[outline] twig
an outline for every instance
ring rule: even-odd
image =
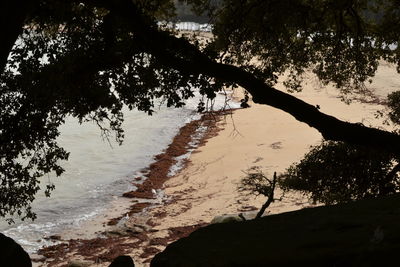
[[[270,206],[271,203],[275,201],[274,196],[275,186],[276,188],[277,176],[275,171],[274,173],[273,180],[271,184],[271,187],[269,195],[267,196],[267,200],[262,206],[260,210],[257,214],[255,218],[261,218],[261,217],[264,213],[266,209]]]

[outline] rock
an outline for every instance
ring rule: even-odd
[[[105,235],[108,236],[119,236],[126,235],[127,233],[125,229],[123,229],[116,227],[112,227],[114,228],[111,228],[105,232]]]
[[[70,261],[69,261],[67,266],[70,267],[86,267],[91,266],[96,263],[94,261],[82,260],[72,260]]]
[[[141,232],[146,232],[151,231],[151,227],[145,224],[140,224],[134,223],[132,224],[126,224],[126,227],[131,229],[134,230]]]
[[[111,267],[135,267],[135,265],[132,258],[130,256],[122,255],[123,256],[119,256],[113,260],[113,262],[108,266]]]
[[[259,211],[247,211],[249,212],[245,212],[237,214],[228,214],[220,215],[216,216],[212,219],[211,224],[226,223],[231,222],[235,222],[235,221],[239,222],[244,221],[243,218],[245,218],[245,220],[251,220],[255,218],[258,212]]]
[[[60,241],[61,240],[61,236],[59,235],[53,235],[43,238],[47,240]]]
[[[46,260],[46,257],[42,255],[35,254],[31,254],[30,257],[32,262],[42,262]]]
[[[255,210],[251,211],[243,212],[241,213],[243,217],[247,220],[250,220],[255,219],[258,213],[258,210]]]
[[[8,237],[0,233],[0,266],[25,267],[31,267],[32,265],[31,260],[27,252],[17,243],[11,238]]]
[[[194,266],[198,267],[215,266],[370,266],[391,266],[398,261],[398,251],[400,251],[400,229],[398,225],[400,218],[400,194],[390,196],[348,203],[339,205],[310,208],[274,215],[267,216],[254,220],[249,220],[238,223],[211,224],[195,231],[188,236],[168,245],[164,251],[156,255],[151,262],[151,267],[163,267]]]
[[[212,219],[211,224],[216,224],[223,223],[244,221],[238,216],[240,215],[234,214],[227,214],[223,215],[220,215],[216,216]]]
[[[145,232],[145,231],[142,227],[132,226],[128,227],[126,226],[123,226],[119,227],[113,227],[106,231],[106,235],[111,236],[115,235],[120,236],[126,235],[129,233],[137,234]]]
[[[145,224],[141,224],[125,222],[123,223],[119,223],[116,225],[112,227],[107,231],[106,232],[107,235],[125,235],[129,233],[137,234],[140,233],[153,231],[151,227]]]
[[[127,227],[125,231],[128,233],[132,233],[136,234],[145,232],[145,229],[144,229],[140,227],[134,226],[130,226],[132,227]]]

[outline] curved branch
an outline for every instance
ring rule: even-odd
[[[298,121],[303,122],[319,131],[326,140],[343,141],[354,144],[365,145],[387,150],[400,155],[400,136],[383,130],[367,127],[359,123],[352,123],[340,120],[332,116],[320,112],[316,107],[305,102],[291,95],[278,90],[270,86],[250,73],[238,67],[231,65],[219,63],[209,58],[199,50],[196,46],[189,43],[186,39],[180,38],[158,30],[154,24],[149,24],[150,20],[141,13],[130,0],[120,0],[118,5],[114,5],[109,9],[129,21],[131,29],[143,43],[143,47],[150,53],[162,60],[166,66],[176,69],[184,73],[194,75],[203,74],[224,81],[238,84],[247,90],[253,97],[254,103],[265,104],[277,108],[290,114]]]

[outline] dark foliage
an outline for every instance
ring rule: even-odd
[[[0,262],[2,266],[25,267],[32,267],[32,263],[28,253],[17,243],[11,238],[0,233]]]
[[[388,95],[387,100],[388,98],[388,103],[387,103],[389,110],[390,110],[388,114],[389,118],[394,124],[399,125],[400,125],[400,91],[396,91]]]
[[[270,205],[272,203],[276,200],[282,200],[283,196],[279,199],[275,199],[275,191],[278,180],[276,172],[274,172],[272,179],[269,179],[263,172],[260,167],[255,166],[250,168],[245,172],[246,176],[242,178],[242,179],[238,187],[238,191],[246,193],[250,195],[262,195],[267,198],[265,202],[260,209],[255,218],[261,218],[265,211]]]
[[[63,171],[59,162],[68,159],[68,153],[57,144],[58,128],[69,115],[83,121],[95,121],[105,136],[121,143],[123,139],[123,106],[152,114],[156,101],[162,101],[169,107],[182,107],[185,100],[193,96],[193,88],[197,86],[204,97],[213,98],[222,87],[241,85],[251,94],[255,102],[279,108],[320,131],[325,138],[365,144],[372,138],[378,145],[386,149],[399,152],[399,136],[386,132],[340,121],[319,111],[313,106],[271,87],[276,84],[278,75],[288,71],[290,76],[285,83],[291,91],[301,90],[302,73],[311,68],[324,83],[333,82],[344,93],[360,92],[363,82],[374,75],[380,58],[395,63],[400,62],[400,50],[388,47],[399,42],[400,4],[396,0],[375,1],[360,0],[344,1],[325,0],[317,1],[304,0],[232,1],[188,0],[182,1],[196,13],[207,16],[214,25],[214,37],[204,43],[189,37],[176,36],[174,30],[157,26],[157,21],[176,20],[175,0],[117,0],[113,1],[95,0],[76,0],[66,1],[54,0],[20,1],[4,0],[0,6],[2,28],[7,29],[4,35],[5,48],[0,50],[0,164],[0,216],[19,215],[23,218],[35,218],[29,206],[39,188],[39,178],[51,172],[61,176]],[[47,186],[46,195],[55,187],[50,182]],[[19,37],[11,52],[8,47],[14,42]]]
[[[155,104],[154,99],[161,98],[167,106],[180,107],[184,105],[184,100],[193,96],[192,86],[202,87],[204,93],[209,92],[209,82],[207,77],[194,77],[164,66],[153,56],[144,52],[140,43],[136,42],[129,30],[124,28],[126,22],[107,17],[107,11],[85,6],[78,3],[64,3],[56,1],[49,1],[39,6],[11,52],[6,70],[1,74],[0,101],[0,216],[17,215],[23,218],[35,218],[30,205],[39,189],[40,177],[52,172],[59,176],[64,171],[58,162],[68,159],[68,153],[56,143],[56,139],[59,135],[58,127],[62,124],[67,116],[77,117],[81,123],[87,121],[94,121],[100,128],[104,137],[109,138],[113,136],[118,143],[122,144],[123,136],[122,124],[123,120],[122,107],[136,108],[151,115]],[[49,196],[55,185],[46,184],[45,194]],[[113,31],[111,37],[108,31]]]
[[[392,194],[400,190],[400,177],[398,173],[399,169],[399,158],[390,153],[374,149],[338,142],[324,141],[320,145],[312,147],[300,162],[295,164],[288,168],[280,181],[280,185],[283,189],[290,190],[298,190],[303,192],[309,194],[313,201],[331,204]]]

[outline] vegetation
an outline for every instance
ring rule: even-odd
[[[389,111],[388,116],[391,122],[395,125],[399,126],[400,124],[400,91],[396,91],[388,95],[388,104]]]
[[[392,194],[400,191],[400,176],[397,174],[400,169],[400,159],[391,153],[361,146],[347,144],[342,142],[324,141],[319,145],[313,147],[304,157],[300,162],[293,165],[287,169],[287,171],[280,180],[280,185],[284,190],[293,189],[309,193],[313,201],[327,204],[331,204]]]
[[[176,18],[173,18],[173,20],[187,22],[205,23],[209,23],[211,18],[206,15],[207,14],[200,15],[193,11],[190,5],[187,4],[182,1],[175,0],[174,2],[176,9],[175,14],[176,12]]]
[[[396,193],[400,191],[400,161],[399,154],[371,147],[332,141],[324,141],[319,145],[310,148],[310,150],[299,163],[295,163],[287,169],[285,174],[280,177],[279,184],[284,190],[298,190],[310,195],[311,199],[315,202],[321,202],[327,204],[331,204],[351,201],[361,199],[372,198]],[[387,108],[388,110],[386,123],[391,124],[397,129],[400,124],[400,91],[396,91],[388,95]]]
[[[260,218],[264,214],[266,209],[275,201],[280,199],[275,199],[275,191],[278,180],[276,172],[274,172],[273,179],[269,179],[259,167],[255,166],[249,169],[245,172],[246,176],[242,178],[238,187],[238,191],[252,195],[257,195],[255,196],[261,195],[265,196],[267,199],[260,209],[255,218]]]
[[[104,134],[122,142],[123,105],[152,114],[155,99],[160,98],[170,107],[181,107],[186,99],[192,97],[194,87],[199,88],[204,97],[212,98],[225,86],[243,86],[257,103],[269,105],[282,110],[319,131],[328,140],[343,141],[356,145],[373,146],[398,155],[400,151],[400,138],[397,134],[342,121],[321,112],[314,106],[273,88],[280,73],[289,72],[289,78],[285,83],[290,91],[301,90],[302,73],[311,69],[323,83],[334,83],[343,94],[363,92],[363,83],[373,76],[381,59],[397,64],[400,62],[400,48],[392,49],[390,45],[399,45],[400,3],[396,0],[375,1],[363,0],[340,1],[332,0],[273,0],[223,1],[181,0],[196,12],[208,16],[214,25],[214,37],[204,45],[189,37],[178,37],[172,29],[160,28],[156,22],[175,19],[175,0],[114,0],[74,0],[70,1],[50,0],[23,1],[5,0],[0,3],[2,38],[0,54],[0,216],[18,214],[23,218],[35,218],[29,207],[39,187],[38,178],[51,172],[61,175],[60,161],[68,159],[68,153],[57,144],[58,128],[68,116],[74,116],[82,122],[89,120],[97,122]],[[371,14],[379,14],[379,19],[371,19]],[[49,184],[47,194],[54,188]]]

